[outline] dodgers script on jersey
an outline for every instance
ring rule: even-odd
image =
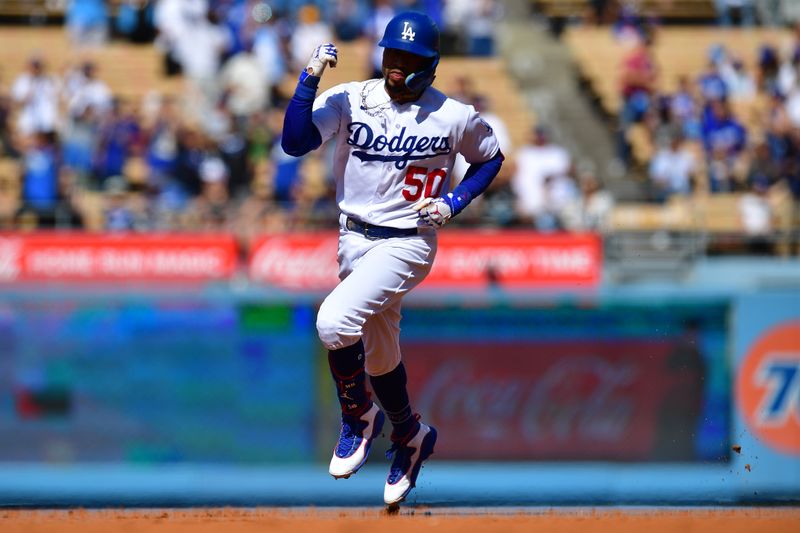
[[[411,206],[422,197],[437,197],[447,194],[452,188],[451,176],[456,154],[461,153],[468,163],[482,163],[494,157],[500,148],[491,128],[479,116],[475,109],[450,98],[432,87],[427,88],[416,102],[401,104],[392,102],[384,88],[384,79],[339,84],[316,97],[313,108],[313,122],[318,129],[324,142],[335,136],[334,172],[337,182],[337,202],[341,212],[371,224],[400,228],[412,228],[422,224]]]

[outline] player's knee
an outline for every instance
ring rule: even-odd
[[[353,335],[352,328],[348,327],[347,322],[343,314],[337,310],[332,309],[323,302],[317,316],[316,327],[319,338],[323,345],[328,349],[338,349],[357,342],[359,335]]]
[[[337,333],[337,321],[330,317],[319,314],[317,318],[316,326],[319,339],[327,349],[334,349],[338,348],[339,340]]]

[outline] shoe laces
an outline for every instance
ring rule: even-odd
[[[363,427],[367,424],[356,416],[346,414],[342,414],[342,420],[339,438],[336,449],[337,455],[344,457],[348,456],[353,449],[357,446],[359,439],[363,437]]]

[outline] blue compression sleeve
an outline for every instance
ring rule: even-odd
[[[476,197],[485,191],[498,173],[504,160],[503,154],[498,150],[497,154],[492,158],[485,162],[472,164],[467,171],[459,185],[455,187],[453,191],[444,197],[444,200],[448,202],[454,216],[460,212]]]
[[[317,127],[312,122],[312,110],[317,88],[320,78],[315,76],[306,76],[298,85],[286,111],[281,140],[281,146],[287,154],[297,157],[301,156],[319,147],[322,143],[321,135]]]

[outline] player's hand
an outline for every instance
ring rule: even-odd
[[[453,215],[452,195],[448,194],[447,196],[438,198],[427,197],[422,199],[412,206],[424,223],[435,228],[442,228]]]
[[[309,60],[308,65],[303,72],[308,76],[313,76],[320,77],[329,63],[332,69],[336,67],[338,60],[338,51],[336,47],[333,43],[326,43],[316,47]]]

